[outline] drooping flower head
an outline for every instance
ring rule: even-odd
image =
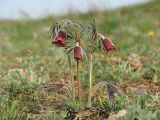
[[[67,35],[64,31],[60,30],[57,34],[53,41],[52,40],[52,44],[54,44],[58,47],[65,47],[67,39]]]
[[[77,42],[75,47],[74,48],[74,57],[76,61],[81,60],[83,57],[83,52],[81,47],[80,47],[78,42]]]
[[[105,37],[102,41],[103,46],[105,51],[108,52],[114,50],[116,48],[112,41],[110,39],[106,38]]]

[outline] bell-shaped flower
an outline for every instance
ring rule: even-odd
[[[102,40],[102,43],[105,51],[108,52],[114,50],[116,48],[112,41],[110,39],[106,38]]]
[[[80,47],[78,43],[77,44],[74,48],[74,57],[76,61],[81,60],[83,57],[83,51],[81,47]]]
[[[57,34],[53,41],[52,40],[52,44],[54,44],[58,47],[65,47],[67,39],[67,35],[64,31],[60,30]]]

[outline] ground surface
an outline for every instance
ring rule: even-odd
[[[102,81],[114,83],[119,89],[120,93],[116,95],[114,104],[109,101],[106,92],[102,91],[93,98],[93,108],[91,109],[86,108],[87,104],[86,96],[88,88],[88,74],[86,61],[83,61],[82,81],[83,93],[83,99],[79,102],[72,102],[66,97],[66,93],[64,92],[55,93],[55,91],[47,92],[43,89],[44,85],[56,82],[69,84],[69,72],[66,56],[63,51],[58,49],[51,45],[51,42],[49,30],[52,23],[58,17],[49,17],[41,20],[17,21],[0,21],[0,119],[5,120],[33,119],[36,120],[54,120],[72,119],[80,117],[87,119],[106,119],[108,118],[113,119],[114,115],[120,110],[125,110],[129,113],[122,119],[130,120],[128,119],[156,120],[160,119],[160,40],[160,2],[158,1],[142,5],[105,12],[96,12],[85,14],[72,14],[61,17],[78,21],[84,24],[89,23],[94,17],[97,24],[97,29],[112,39],[117,48],[116,51],[108,55],[94,55],[93,71],[94,75],[94,84]]]

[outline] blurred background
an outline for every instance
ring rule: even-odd
[[[66,14],[70,12],[74,12],[74,13],[78,12],[82,12],[82,13],[90,11],[100,10],[102,11],[108,9],[115,9],[120,7],[132,5],[142,3],[148,2],[150,0],[119,0],[121,1],[113,0],[71,0],[29,0],[25,1],[19,0],[12,0],[14,1],[8,0],[0,0],[0,19],[15,19],[34,18],[39,18],[50,15],[61,15]]]

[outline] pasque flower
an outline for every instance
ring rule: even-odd
[[[76,61],[81,60],[83,57],[83,53],[82,49],[79,45],[79,44],[78,42],[74,48],[74,57]]]
[[[105,51],[108,52],[114,50],[116,47],[115,46],[110,39],[106,38],[102,40],[103,46]]]
[[[53,41],[52,40],[52,44],[54,44],[58,47],[65,47],[67,38],[67,35],[64,31],[60,30],[57,34]]]

